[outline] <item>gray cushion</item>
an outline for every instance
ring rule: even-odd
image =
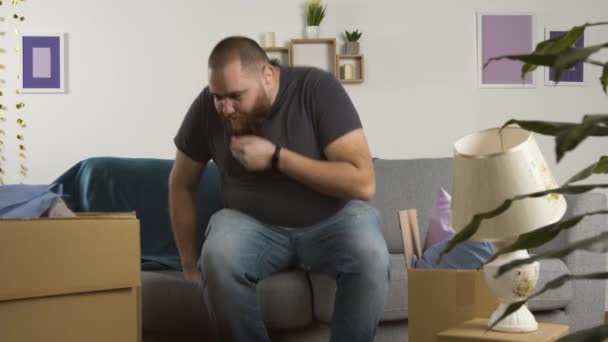
[[[417,209],[421,238],[424,239],[435,197],[441,186],[450,193],[452,181],[452,158],[441,158],[437,159],[391,160],[378,159],[374,161],[377,184],[376,194],[371,204],[379,209],[383,217],[382,230],[390,253],[403,254],[403,246],[398,216],[400,210],[413,208]]]
[[[556,309],[558,310],[545,311],[535,312],[534,316],[538,323],[549,323],[556,324],[571,325],[571,318],[562,310]]]
[[[557,289],[551,290],[544,293],[539,296],[532,299],[528,304],[531,311],[544,311],[565,308],[571,301],[573,297],[573,286],[572,282],[568,282]],[[535,292],[540,290],[550,281],[565,274],[569,274],[570,272],[566,264],[559,259],[540,260],[540,277],[535,289]]]
[[[203,299],[201,288],[184,280],[181,272],[171,271],[143,271],[142,276],[142,330],[147,333],[154,332],[174,332],[182,334],[209,334],[213,329]],[[266,325],[270,328],[296,328],[308,325],[312,322],[312,298],[309,284],[304,271],[288,271],[271,276],[260,281],[257,287],[257,294]]]
[[[267,328],[280,328],[278,329],[304,327],[312,323],[313,318],[312,297],[310,286],[305,271],[295,270],[287,272],[280,273],[264,279],[258,284],[257,289],[258,300],[263,314],[265,323]]]
[[[404,256],[401,254],[390,254],[391,267],[390,270],[391,276],[387,298],[384,310],[381,318],[381,322],[401,320],[407,319],[407,279]],[[319,273],[309,273],[313,290],[314,308],[315,318],[320,321],[326,323],[330,323],[333,315],[336,286],[335,280],[327,275]]]

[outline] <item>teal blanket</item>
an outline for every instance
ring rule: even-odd
[[[141,224],[141,253],[143,270],[162,269],[182,270],[170,223],[168,204],[168,181],[173,160],[129,158],[99,157],[83,160],[72,167],[53,182],[63,184],[64,200],[70,209],[76,212],[135,212]],[[200,228],[198,240],[199,251],[202,246],[204,231],[212,214],[222,208],[220,193],[220,177],[216,167],[211,161],[206,168],[199,189],[199,202]]]

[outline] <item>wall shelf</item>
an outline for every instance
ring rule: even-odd
[[[287,65],[291,65],[292,56],[291,44],[290,46],[280,47],[264,47],[263,49],[266,53],[270,59],[278,59],[281,64]]]
[[[338,70],[337,61],[335,58],[337,49],[336,46],[336,38],[316,38],[314,39],[302,38],[292,39],[290,44],[291,48],[291,54],[290,65],[302,65],[313,66],[327,71],[332,73],[338,78]]]
[[[337,76],[340,82],[348,84],[363,83],[365,79],[365,69],[364,56],[361,54],[354,55],[348,54],[337,54],[336,57],[336,63],[339,71]],[[346,79],[345,70],[347,64],[352,64],[353,68],[353,73],[352,78]]]
[[[365,75],[364,56],[361,54],[338,54],[337,49],[336,38],[296,38],[290,40],[287,46],[277,47],[264,47],[263,49],[271,59],[278,59],[281,64],[292,66],[313,66],[327,71],[333,74],[341,83],[348,84],[359,84],[365,82]],[[341,69],[346,64],[352,64],[354,68],[352,78],[346,79],[344,73]]]

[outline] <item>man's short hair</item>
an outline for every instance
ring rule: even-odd
[[[243,67],[248,69],[263,63],[269,63],[270,61],[267,55],[257,42],[249,38],[241,36],[231,36],[220,41],[213,49],[209,57],[208,65],[210,69],[220,69],[226,66],[227,64],[235,61],[239,61]]]

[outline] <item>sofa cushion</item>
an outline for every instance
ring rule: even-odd
[[[428,224],[437,190],[441,187],[451,192],[452,176],[452,158],[393,160],[378,159],[374,160],[374,164],[377,184],[375,196],[371,204],[378,209],[382,215],[383,221],[381,228],[391,254],[402,254],[404,250],[398,216],[400,210],[413,208],[417,209],[421,237],[425,237]]]
[[[312,323],[313,319],[313,307],[312,292],[305,272],[300,270],[295,270],[276,274],[260,281],[257,287],[257,298],[261,308],[266,326],[268,328],[282,329],[289,328],[299,328],[304,327]]]
[[[142,330],[146,333],[167,333],[172,332],[180,334],[209,334],[213,329],[203,298],[200,286],[186,281],[180,271],[142,271]],[[267,328],[297,328],[309,325],[312,321],[312,299],[308,279],[303,271],[288,271],[271,276],[260,281],[257,287],[258,301],[261,307]]]
[[[408,290],[404,254],[390,254],[390,280],[388,293],[383,313],[380,320],[381,322],[402,320],[407,319],[407,293]],[[315,318],[320,321],[326,323],[331,322],[333,314],[336,285],[335,280],[331,277],[325,274],[319,273],[309,273],[312,285],[314,304],[314,310]]]

